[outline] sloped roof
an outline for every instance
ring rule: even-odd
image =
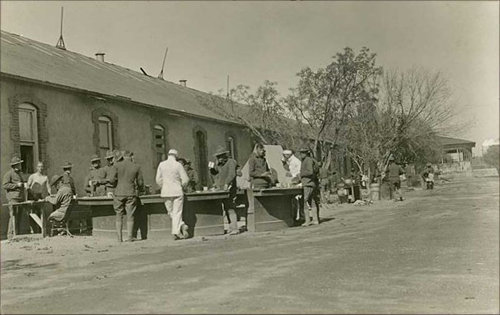
[[[54,46],[39,42],[1,30],[1,42],[0,73],[9,75],[97,93],[110,96],[128,99],[132,101],[201,117],[235,123],[235,122],[212,111],[200,104],[200,97],[208,96],[207,94],[178,84],[145,75],[135,71],[106,62],[100,61],[71,51],[58,49]]]
[[[441,136],[437,136],[438,140],[441,144],[443,146],[463,145],[469,145],[473,147],[475,147],[475,142],[462,139],[447,137]]]

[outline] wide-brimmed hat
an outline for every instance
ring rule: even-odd
[[[70,168],[74,167],[73,166],[71,162],[67,161],[63,164],[62,168],[65,169]]]
[[[50,185],[53,186],[60,180],[63,178],[63,175],[59,175],[55,174],[57,175],[53,175],[50,182]]]
[[[20,157],[15,156],[11,159],[11,161],[10,165],[13,166],[19,164],[23,162],[24,161],[19,158]]]
[[[224,154],[228,154],[230,152],[227,149],[222,146],[219,145],[216,150],[214,154],[215,157],[217,157]]]
[[[91,158],[91,163],[97,161],[99,161],[100,163],[101,160],[99,156],[97,155],[93,155]]]
[[[310,149],[306,147],[302,147],[304,148],[299,149],[299,152],[305,153],[309,153],[310,151]]]
[[[187,160],[185,158],[179,157],[181,158],[177,158],[177,161],[182,164],[185,165],[187,164]]]
[[[282,153],[283,155],[287,154],[291,155],[292,153],[292,151],[288,149],[286,151],[285,149]]]
[[[114,151],[110,150],[109,149],[106,153],[106,154],[105,158],[108,159],[114,158],[115,156]]]
[[[185,159],[187,165],[191,165],[191,161],[189,159]]]

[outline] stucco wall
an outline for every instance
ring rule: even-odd
[[[89,157],[97,151],[93,140],[94,128],[92,121],[92,111],[105,109],[115,115],[118,119],[116,136],[119,149],[127,149],[133,151],[137,162],[142,167],[146,184],[154,185],[154,179],[156,168],[154,164],[152,125],[161,123],[166,129],[167,148],[176,148],[183,156],[195,161],[193,129],[200,128],[206,131],[207,137],[208,157],[210,161],[218,145],[224,145],[228,132],[235,136],[239,162],[243,164],[251,153],[252,145],[249,134],[238,126],[189,117],[168,114],[166,110],[152,109],[124,101],[104,100],[78,92],[61,90],[53,87],[2,78],[1,91],[1,170],[2,176],[9,168],[10,157],[17,152],[17,146],[12,139],[10,128],[12,118],[9,112],[9,100],[23,94],[23,100],[32,99],[36,102],[43,102],[47,107],[46,124],[46,162],[49,176],[61,172],[60,166],[67,160],[74,164],[73,174],[79,195],[83,195],[83,180],[89,169]],[[2,189],[2,201],[6,195]]]

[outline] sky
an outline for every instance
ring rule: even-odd
[[[449,81],[458,121],[472,121],[471,126],[451,136],[475,141],[478,154],[484,139],[499,138],[499,3],[495,1],[482,2],[394,1],[355,2],[325,1],[318,2],[286,1],[273,2],[153,1],[0,1],[1,29],[42,42],[56,45],[59,36],[60,20],[60,7],[64,6],[64,22],[63,35],[67,49],[91,57],[97,52],[104,52],[106,61],[137,71],[142,67],[148,74],[155,76],[159,74],[166,46],[168,50],[164,78],[175,83],[186,78],[188,86],[206,92],[214,92],[225,88],[228,74],[231,86],[242,84],[255,88],[266,80],[275,81],[281,94],[285,96],[297,81],[296,73],[306,66],[314,69],[325,66],[332,61],[332,56],[349,46],[358,52],[364,45],[377,54],[377,63],[387,69],[403,71],[415,67],[441,72]]]

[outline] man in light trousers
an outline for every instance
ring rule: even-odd
[[[177,161],[178,152],[174,149],[169,150],[167,160],[161,162],[158,167],[156,175],[156,182],[161,188],[161,197],[165,199],[165,206],[172,221],[172,234],[174,240],[184,239],[189,237],[188,226],[183,222],[182,217],[184,194],[183,196],[183,188],[188,184],[189,180],[188,176],[182,164]]]

